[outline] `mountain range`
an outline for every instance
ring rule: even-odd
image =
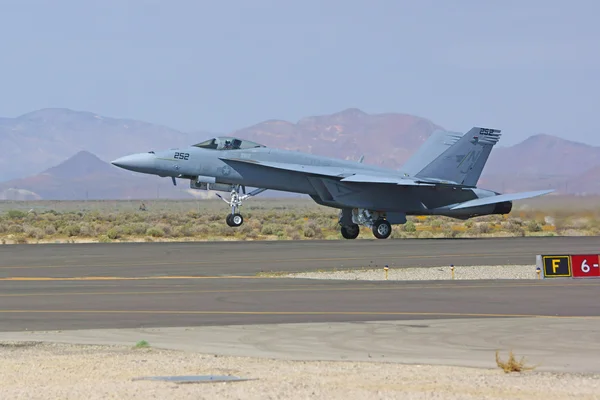
[[[14,118],[0,118],[0,149],[4,149],[0,162],[0,182],[17,178],[23,178],[43,171],[62,162],[82,150],[88,151],[103,160],[112,160],[124,154],[150,150],[154,148],[166,148],[182,146],[194,141],[194,134],[181,132],[162,126],[128,119],[108,118],[89,112],[80,112],[67,109],[42,109]]]
[[[169,179],[130,173],[110,165],[108,161],[126,154],[159,149],[179,147],[199,142],[216,135],[206,132],[186,133],[155,124],[127,119],[110,118],[92,113],[61,109],[43,109],[14,118],[0,118],[0,146],[4,151],[0,163],[0,199],[116,199],[139,198],[190,198],[203,193],[190,190],[186,181],[174,188]],[[356,108],[350,108],[333,114],[307,117],[295,123],[281,120],[269,120],[225,134],[244,138],[269,146],[301,151],[344,159],[357,159],[364,154],[366,163],[398,169],[435,130],[444,128],[425,118],[400,113],[368,114]],[[535,134],[518,144],[508,147],[497,146],[493,151],[479,183],[479,187],[504,192],[553,188],[559,193],[600,194],[600,147],[575,142],[544,134]]]

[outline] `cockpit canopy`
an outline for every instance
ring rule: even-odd
[[[206,149],[225,150],[246,149],[253,148],[266,147],[266,146],[250,141],[237,138],[233,137],[216,137],[194,145],[194,147],[204,148]]]

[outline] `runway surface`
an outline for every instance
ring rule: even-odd
[[[600,237],[533,237],[527,238],[414,240],[296,241],[252,242],[139,243],[7,245],[0,246],[0,277],[29,276],[63,277],[76,276],[153,276],[170,275],[189,276],[255,275],[259,271],[303,271],[324,268],[352,268],[388,265],[392,267],[468,265],[534,265],[536,254],[567,253],[595,253],[600,251]]]
[[[487,240],[430,240],[255,242],[32,245],[0,246],[0,331],[154,327],[297,322],[388,320],[483,317],[501,317],[542,316],[555,318],[600,316],[597,300],[600,281],[555,280],[535,281],[372,282],[340,282],[256,277],[256,273],[262,271],[301,271],[321,268],[375,266],[435,266],[444,265],[535,264],[535,254],[598,252],[599,238],[514,238]]]

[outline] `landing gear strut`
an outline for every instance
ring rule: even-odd
[[[355,239],[358,237],[360,230],[360,225],[366,226],[372,230],[374,236],[378,239],[388,239],[392,232],[392,228],[390,223],[379,212],[361,209],[356,209],[348,210],[341,210],[340,215],[339,224],[341,227],[341,233],[344,238],[349,239]]]
[[[230,199],[228,200],[224,199],[219,193],[215,194],[231,207],[231,213],[227,215],[226,220],[227,225],[231,227],[238,227],[242,225],[244,220],[242,216],[239,212],[239,208],[241,207],[243,201],[250,197],[254,196],[265,191],[267,189],[257,189],[245,195],[245,187],[238,185],[234,185],[230,195]],[[240,196],[239,194],[240,188],[244,191],[244,195]]]

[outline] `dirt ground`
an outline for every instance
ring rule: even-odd
[[[177,399],[310,399],[318,398],[337,399],[545,399],[600,399],[600,376],[528,372],[506,374],[500,369],[486,370],[466,368],[377,363],[288,361],[216,356],[148,348],[138,348],[30,343],[0,343],[0,398],[5,399]],[[141,377],[184,375],[230,375],[252,380],[241,382],[215,383],[175,383],[134,380]]]

